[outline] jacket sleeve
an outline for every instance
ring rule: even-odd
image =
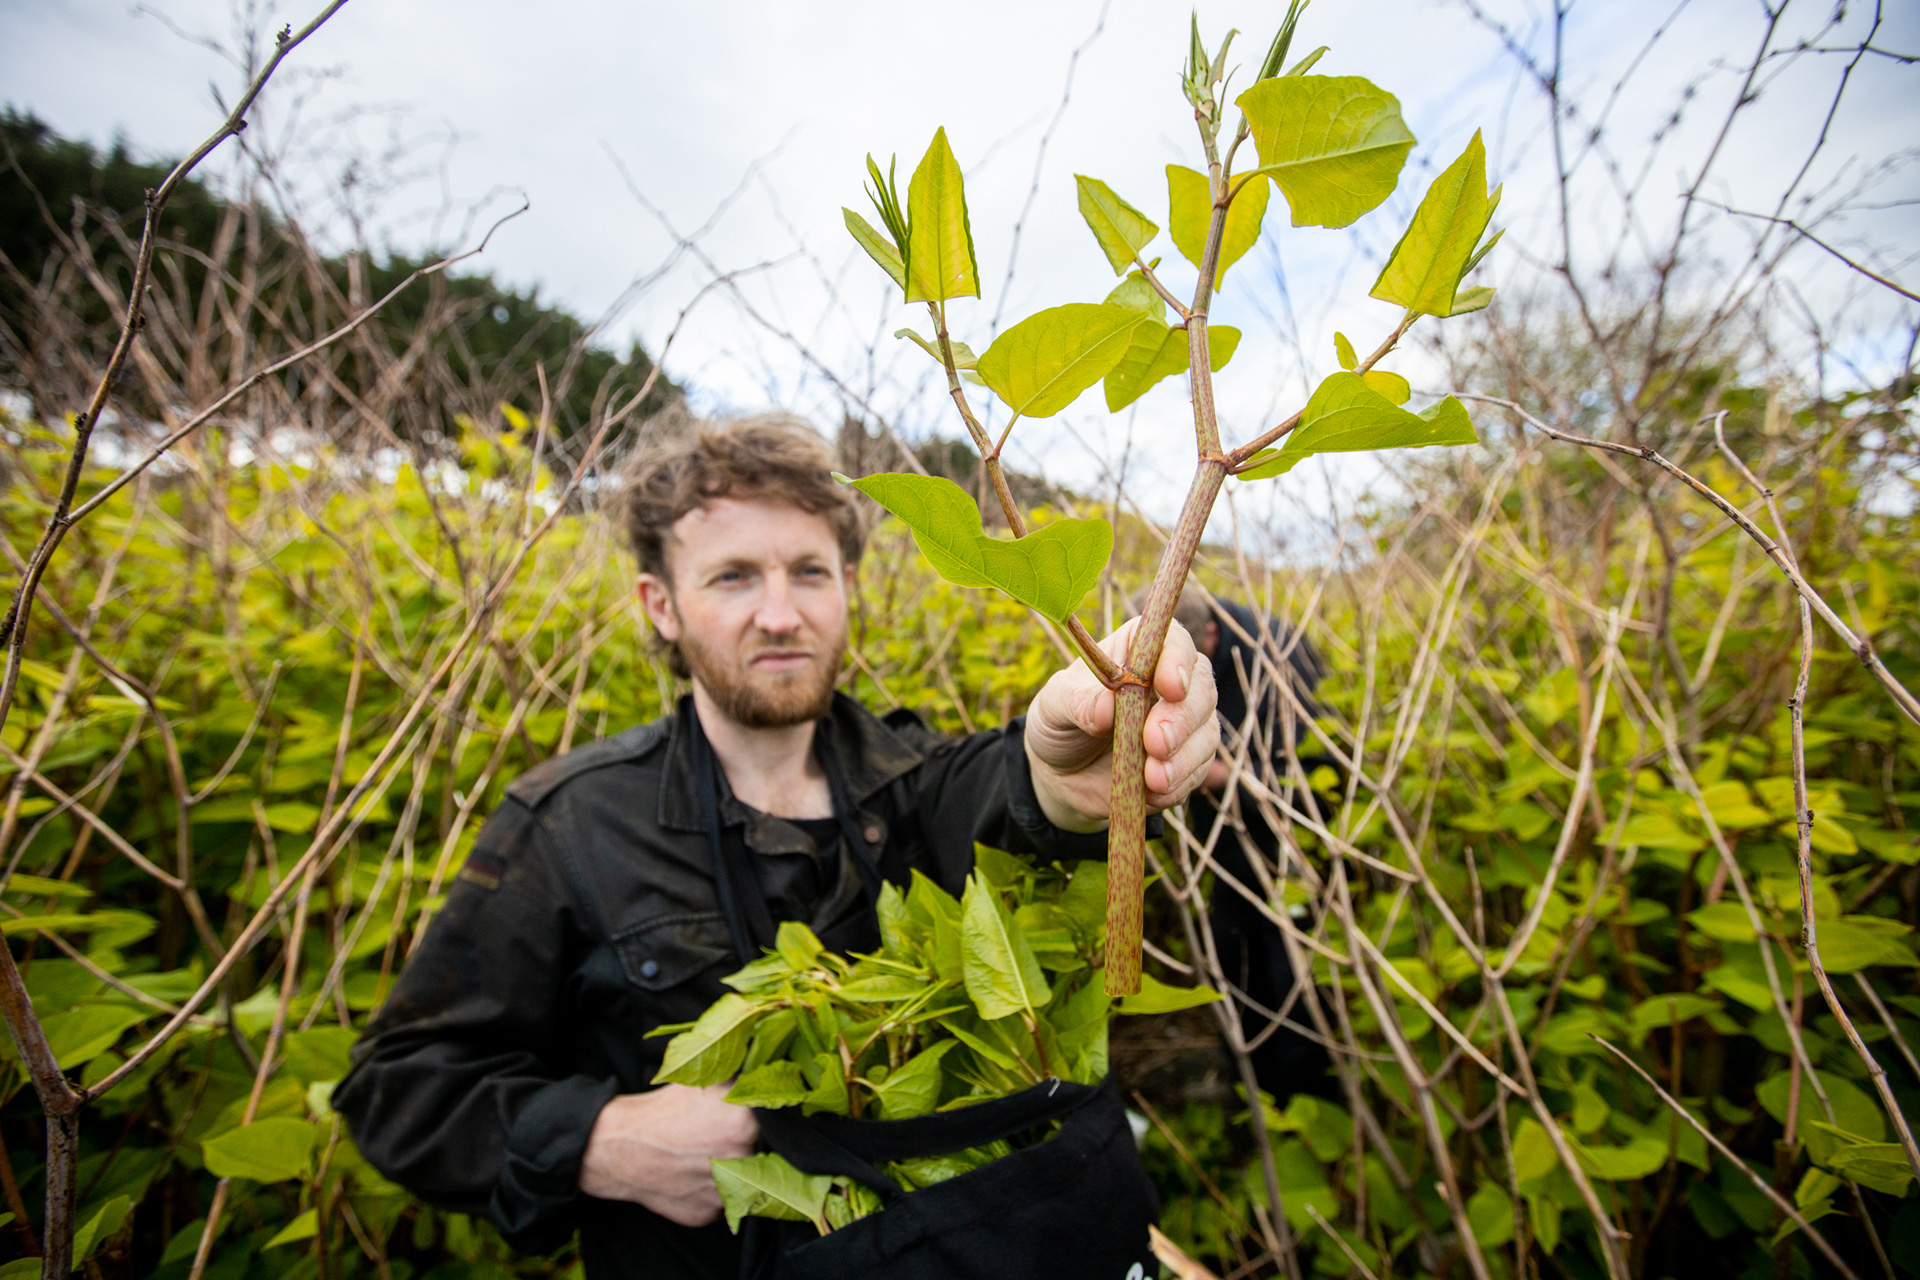
[[[971,867],[973,842],[1042,861],[1104,859],[1107,853],[1107,832],[1075,833],[1058,827],[1048,819],[1037,798],[1024,745],[1024,715],[1001,728],[942,742],[931,751],[921,773],[917,800],[922,827],[937,844],[942,833],[960,833],[967,841],[963,865]],[[1156,814],[1148,817],[1148,838],[1158,837],[1163,825]]]
[[[569,1038],[559,1024],[568,962],[584,932],[560,870],[527,807],[510,799],[489,819],[426,936],[354,1051],[354,1064],[332,1097],[362,1154],[381,1173],[432,1203],[457,1211],[488,1215],[516,1247],[536,1252],[557,1248],[573,1231],[580,1159],[599,1111],[616,1092],[615,1081],[567,1073],[557,1060]]]

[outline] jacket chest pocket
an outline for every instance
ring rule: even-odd
[[[683,912],[655,918],[615,933],[610,940],[629,982],[649,992],[664,992],[690,983],[706,970],[723,964],[730,970],[736,961],[723,916],[717,912]]]

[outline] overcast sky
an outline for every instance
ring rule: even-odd
[[[831,429],[848,390],[909,432],[959,431],[925,361],[888,335],[925,317],[899,305],[841,229],[841,205],[863,209],[862,156],[900,154],[902,186],[936,126],[946,125],[966,173],[985,298],[954,310],[956,333],[983,349],[994,330],[1046,304],[1102,297],[1114,279],[1074,210],[1072,174],[1093,173],[1164,224],[1166,163],[1198,164],[1191,120],[1177,88],[1189,8],[1160,0],[976,0],[968,4],[867,0],[822,4],[354,0],[295,55],[252,143],[287,148],[311,219],[329,220],[336,244],[355,234],[326,187],[349,163],[381,180],[359,198],[360,233],[377,246],[452,245],[476,212],[481,225],[525,196],[532,210],[502,229],[481,265],[592,318],[666,258],[673,240],[628,184],[689,232],[747,180],[700,245],[723,271],[775,264],[699,301],[666,362],[706,408],[733,412],[789,404]],[[1440,0],[1316,0],[1295,48],[1333,47],[1316,72],[1366,75],[1397,95],[1419,142],[1395,200],[1348,232],[1290,229],[1276,199],[1265,240],[1231,275],[1213,317],[1248,336],[1222,381],[1228,436],[1246,438],[1294,406],[1329,365],[1335,326],[1366,350],[1397,317],[1364,295],[1428,178],[1483,127],[1511,232],[1484,279],[1514,284],[1557,254],[1542,98],[1499,41],[1459,4]],[[0,101],[35,112],[60,132],[163,156],[189,149],[218,121],[212,87],[231,97],[238,74],[192,36],[232,45],[241,19],[226,0],[0,0]],[[1630,71],[1607,116],[1606,148],[1584,171],[1596,219],[1611,202],[1607,157],[1636,172],[1686,85],[1695,103],[1647,169],[1647,225],[1665,228],[1688,169],[1705,154],[1762,28],[1756,0],[1588,0],[1574,7],[1567,34],[1571,94],[1595,111]],[[1177,501],[1193,456],[1183,379],[1168,379],[1132,412],[1109,418],[1096,390],[1061,417],[1020,427],[1015,452],[1072,482],[1089,484],[1124,453],[1156,503]],[[1736,207],[1770,209],[1820,127],[1844,58],[1819,54],[1770,69],[1759,106],[1725,141],[1708,193]],[[1920,140],[1920,68],[1872,56],[1860,64],[1826,153],[1801,189],[1817,193]],[[688,258],[626,308],[608,332],[657,350],[711,272]],[[1237,25],[1244,85],[1284,5],[1230,0],[1201,7],[1208,42]],[[1855,310],[1849,350],[1872,377],[1890,373],[1903,303],[1877,296]],[[1889,269],[1911,268],[1894,247],[1916,243],[1912,204],[1854,217],[1838,231]],[[1830,307],[1858,281],[1816,250],[1794,257],[1814,305]],[[1486,0],[1523,47],[1544,56],[1551,46],[1539,3]],[[1878,46],[1920,53],[1920,4],[1888,4]],[[1818,34],[1833,6],[1799,0],[1782,29]],[[312,4],[262,6],[255,25],[303,24]],[[1874,8],[1856,1],[1826,45],[1865,30]],[[1920,194],[1905,171],[1879,190],[1881,204]],[[1418,385],[1432,373],[1411,356],[1402,365]],[[1733,254],[1741,232],[1728,226],[1714,243]]]

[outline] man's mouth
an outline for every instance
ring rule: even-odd
[[[801,669],[813,665],[815,658],[811,650],[782,648],[761,650],[749,658],[749,665],[752,669],[766,671],[781,671]]]

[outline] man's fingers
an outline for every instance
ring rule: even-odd
[[[1217,696],[1210,664],[1201,664],[1192,669],[1192,685],[1188,695],[1177,701],[1161,700],[1150,710],[1145,730],[1145,744],[1150,756],[1163,760],[1168,759],[1206,725],[1213,721]]]
[[[1191,690],[1199,655],[1191,637],[1179,622],[1173,621],[1170,625],[1155,672],[1154,683],[1155,692],[1163,699],[1175,702],[1183,700]]]
[[[1203,780],[1218,748],[1218,723],[1210,719],[1181,744],[1170,760],[1148,759],[1144,773],[1150,801],[1157,807],[1166,807],[1181,800]]]

